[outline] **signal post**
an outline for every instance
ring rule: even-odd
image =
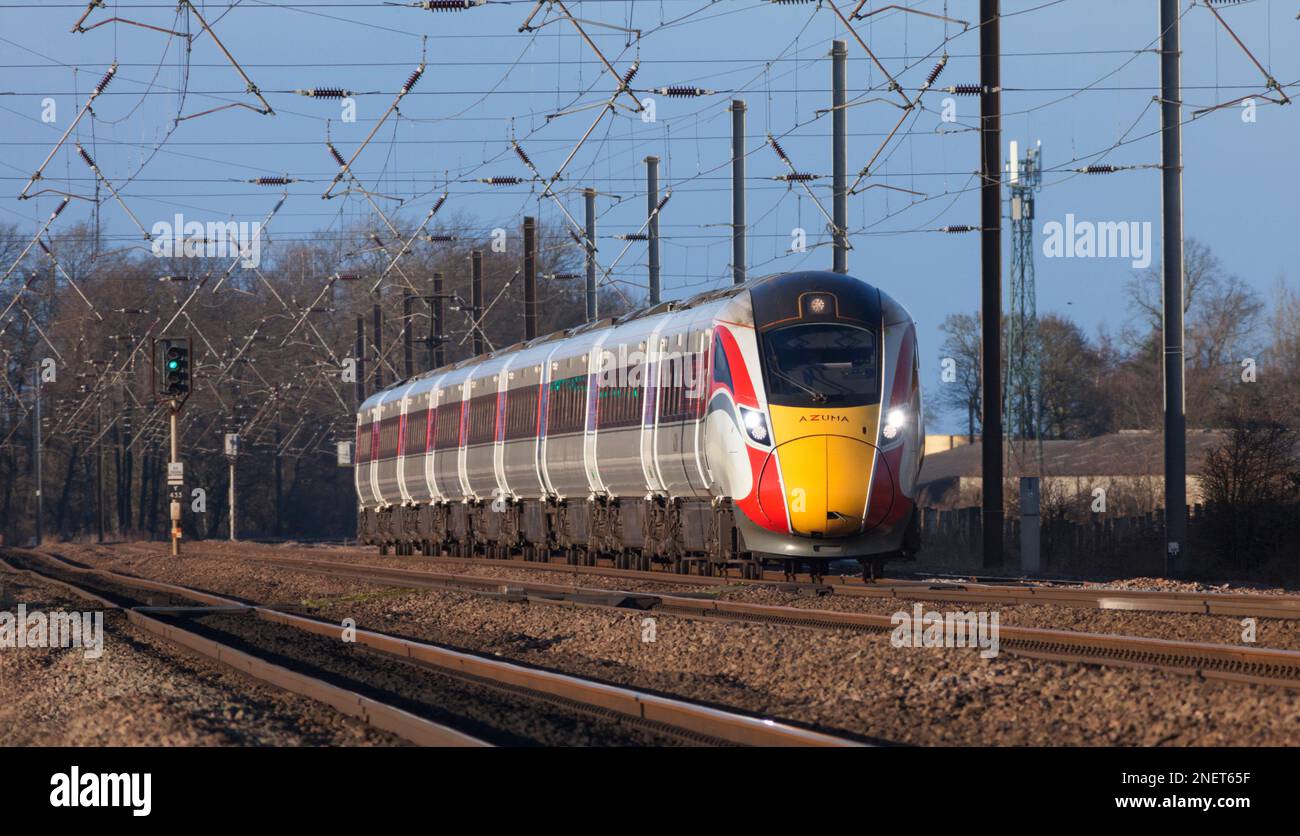
[[[182,532],[182,517],[181,504],[184,498],[184,468],[179,456],[178,416],[190,392],[190,368],[191,342],[189,337],[154,339],[151,354],[155,397],[166,400],[169,410],[170,436],[170,451],[167,476],[171,526],[170,536],[172,556],[179,555]]]

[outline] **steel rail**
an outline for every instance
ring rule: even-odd
[[[690,617],[813,628],[890,633],[899,625],[891,615],[808,609],[693,597],[680,593],[646,593],[478,577],[414,570],[292,558],[256,559],[263,562],[314,573],[346,577],[387,585],[454,589],[499,595],[522,594],[531,600],[603,607],[642,609]],[[999,625],[999,646],[1017,655],[1067,662],[1159,669],[1206,678],[1300,689],[1300,651],[1039,628]]]
[[[167,608],[125,608],[88,589],[34,570],[16,567],[0,556],[0,567],[13,574],[26,575],[107,608],[123,610],[130,623],[151,634],[274,687],[320,702],[344,714],[421,746],[486,746],[490,744],[451,728],[350,690],[269,662],[256,656],[153,617],[148,612],[165,612]],[[226,611],[247,610],[246,605],[205,594],[188,591],[185,597],[208,602]],[[140,588],[182,594],[166,585],[150,582]],[[69,571],[99,572],[78,567],[69,567]]]
[[[779,580],[780,572],[766,572],[764,579],[679,574],[661,570],[636,570],[599,566],[582,566],[536,561],[439,556],[428,558],[436,563],[502,567],[641,580],[670,584],[712,587],[722,584],[762,586],[809,593],[910,600],[997,603],[1015,605],[1051,605],[1087,608],[1300,620],[1300,596],[1157,590],[1129,590],[1100,587],[1066,587],[1030,583],[1014,584],[939,582],[920,580],[887,579],[876,583],[830,577],[817,584]],[[283,559],[268,554],[265,559]]]
[[[777,720],[743,714],[686,701],[472,654],[433,644],[357,628],[354,642],[369,648],[502,688],[532,692],[603,714],[614,714],[690,737],[741,745],[764,746],[861,746],[859,742],[794,726]],[[38,558],[56,563],[60,571],[94,575],[121,585],[170,594],[218,607],[243,606],[264,620],[323,636],[338,637],[339,625],[183,586],[127,575],[103,569],[83,567],[46,553],[29,552]]]

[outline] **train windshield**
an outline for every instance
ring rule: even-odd
[[[762,340],[769,402],[777,405],[806,407],[827,406],[859,406],[878,402],[880,394],[877,336],[873,331],[848,325],[829,323],[809,323],[786,326],[764,334]]]

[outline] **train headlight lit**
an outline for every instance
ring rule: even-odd
[[[902,429],[906,421],[906,411],[901,408],[896,408],[891,410],[887,413],[885,423],[883,429],[883,437],[888,440],[894,439]]]
[[[770,437],[766,419],[762,412],[743,407],[739,407],[746,434],[755,442],[766,445],[769,441]]]

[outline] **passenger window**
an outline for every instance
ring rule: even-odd
[[[713,380],[734,390],[731,374],[720,335],[715,335],[713,349]]]

